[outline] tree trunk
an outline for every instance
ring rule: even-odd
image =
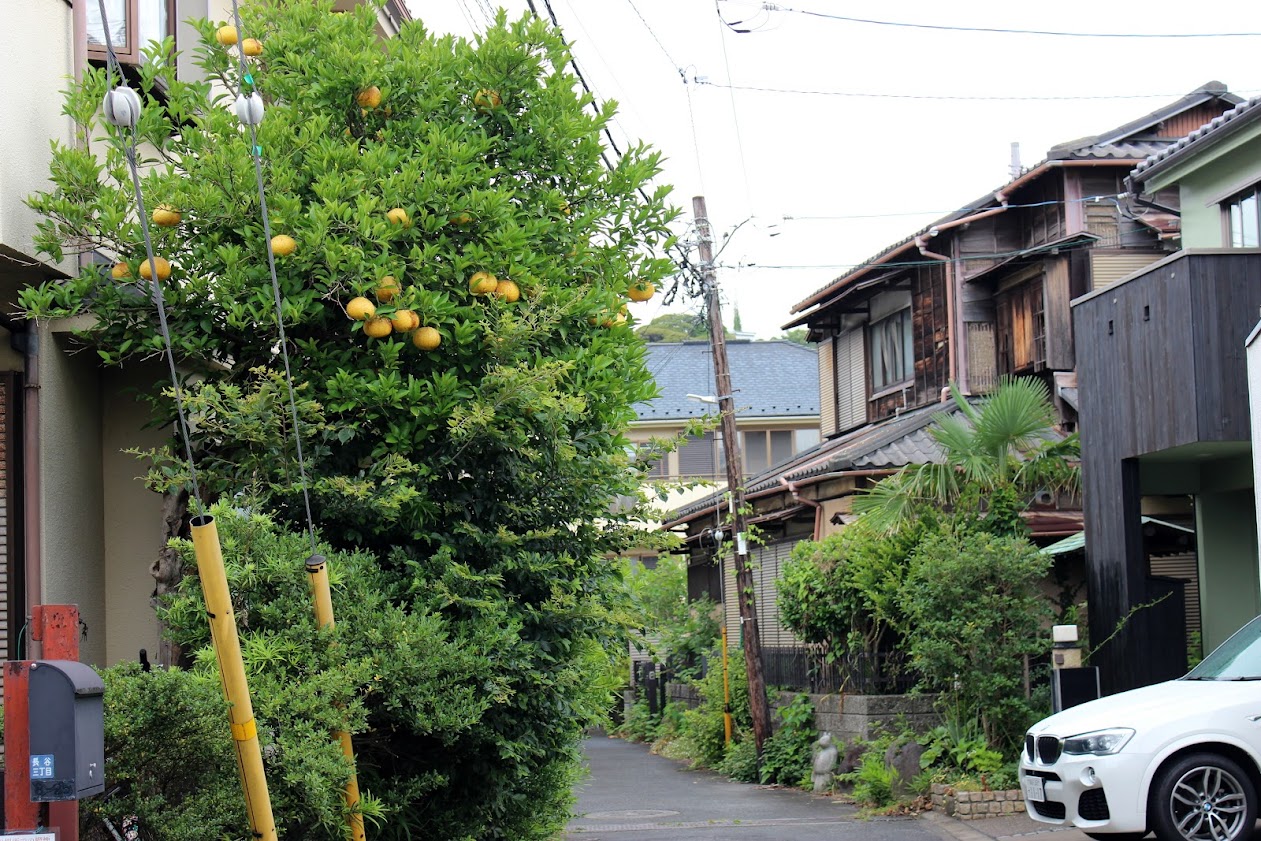
[[[174,493],[169,492],[164,495],[162,510],[163,546],[151,567],[151,574],[156,581],[150,603],[155,609],[162,597],[176,589],[183,577],[183,567],[179,552],[170,545],[171,539],[188,536],[185,521],[188,510],[189,495],[184,489]],[[167,638],[165,624],[160,627],[161,635],[155,662],[165,667],[180,665],[182,651],[179,646]]]

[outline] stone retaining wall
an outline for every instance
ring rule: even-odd
[[[931,797],[934,808],[939,810],[948,816],[968,820],[1021,813],[1025,811],[1021,790],[987,791],[957,791],[951,786],[943,784],[932,784]]]
[[[810,697],[815,709],[815,728],[820,731],[830,731],[836,740],[848,744],[857,739],[871,740],[884,724],[904,721],[918,732],[924,732],[939,724],[940,720],[933,708],[936,695],[879,695],[811,694]],[[689,684],[667,683],[667,701],[683,703],[690,708],[698,707],[700,700],[698,692]],[[798,693],[784,692],[771,700],[777,709],[788,705]],[[773,721],[777,726],[780,718],[773,715]]]

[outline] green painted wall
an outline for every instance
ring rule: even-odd
[[[1181,247],[1185,249],[1229,247],[1229,241],[1224,241],[1220,204],[1227,194],[1261,181],[1261,120],[1256,120],[1239,133],[1152,180],[1144,189],[1149,193],[1175,183],[1179,186],[1182,217]]]
[[[1256,513],[1254,497],[1250,489],[1217,493],[1206,493],[1196,496],[1196,523],[1204,651],[1208,651],[1220,644],[1232,633],[1261,611],[1261,576],[1258,569],[1258,548],[1255,524]]]

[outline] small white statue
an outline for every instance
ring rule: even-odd
[[[827,792],[830,788],[838,757],[838,749],[832,742],[832,736],[830,732],[824,731],[813,745],[813,759],[812,770],[813,792],[818,793]]]

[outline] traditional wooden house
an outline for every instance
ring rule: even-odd
[[[1125,178],[1136,165],[1241,101],[1214,81],[1156,111],[1101,134],[1060,144],[1042,161],[998,188],[886,249],[793,307],[795,318],[784,327],[808,327],[810,341],[817,342],[822,444],[811,453],[749,480],[750,515],[771,538],[759,551],[759,609],[767,646],[793,642],[777,634],[774,583],[780,562],[798,539],[821,537],[845,525],[853,494],[902,466],[941,458],[926,429],[952,381],[966,394],[982,395],[1004,376],[1042,377],[1053,392],[1065,432],[1076,428],[1079,403],[1070,301],[1168,256],[1177,218],[1169,209],[1125,202]],[[719,595],[723,560],[700,546],[703,529],[722,517],[720,498],[710,497],[678,510],[665,526],[684,532],[692,548],[694,590]],[[1082,517],[1076,500],[1057,499],[1048,493],[1034,500],[1028,519],[1035,539],[1044,543],[1082,531]]]

